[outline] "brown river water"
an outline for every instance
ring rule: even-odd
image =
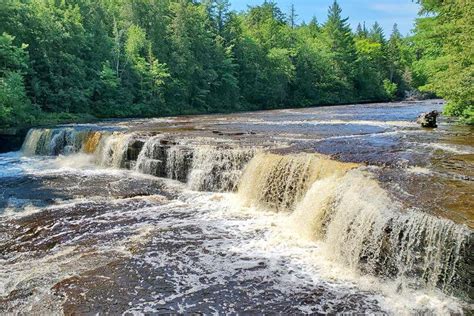
[[[442,108],[442,100],[415,102],[366,104],[266,111],[231,114],[103,121],[96,124],[66,125],[53,128],[29,130],[21,151],[0,154],[0,313],[27,314],[117,314],[200,313],[207,314],[276,313],[291,314],[314,313],[373,313],[403,315],[422,313],[439,315],[472,313],[474,290],[472,286],[474,264],[472,233],[474,226],[474,128],[454,124],[442,117],[437,129],[423,129],[414,122],[419,113]]]

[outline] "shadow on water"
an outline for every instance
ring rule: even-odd
[[[161,193],[162,186],[158,180],[138,180],[131,177],[116,177],[108,175],[98,174],[94,176],[89,176],[71,173],[66,175],[62,174],[50,174],[38,176],[25,174],[19,177],[3,177],[0,186],[0,212],[10,209],[14,210],[18,212],[27,208],[39,208],[48,206],[58,204],[64,201],[83,198],[100,197],[107,198],[125,198],[137,196],[144,196]]]
[[[400,298],[402,304],[414,302],[412,311],[460,311],[457,302],[451,307],[452,284],[471,287],[472,244],[467,226],[473,228],[474,192],[474,143],[472,128],[442,122],[437,130],[420,129],[413,121],[418,112],[441,107],[440,102],[428,102],[410,104],[349,105],[340,107],[280,110],[251,113],[105,122],[101,125],[32,130],[24,157],[7,155],[0,158],[0,312],[51,311],[69,314],[150,312],[155,313],[257,313],[263,311],[285,313],[379,313],[409,309],[393,303]],[[321,278],[321,267],[331,270],[339,264],[330,257],[334,255],[344,268],[336,273],[363,273],[362,278],[381,277],[369,287],[359,287],[360,275],[351,283],[340,277]],[[437,306],[428,308],[413,298],[403,298],[405,291]],[[459,290],[464,308],[473,299]],[[312,235],[309,243],[300,238],[305,232]],[[440,288],[447,296],[435,296]],[[37,155],[60,155],[42,159]],[[329,254],[323,251],[326,247],[334,250]],[[47,169],[39,162],[46,160]],[[233,203],[240,207],[236,214]],[[105,124],[114,125],[105,131]],[[332,262],[328,267],[321,260]]]

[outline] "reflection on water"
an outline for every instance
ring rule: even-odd
[[[474,141],[472,128],[455,125],[442,121],[438,130],[422,130],[413,122],[419,112],[441,108],[439,101],[408,103],[356,105],[158,119],[109,121],[103,124],[70,126],[29,131],[22,153],[0,154],[0,313],[173,313],[340,313],[344,312],[405,314],[419,312],[442,314],[468,311],[473,292],[471,284],[472,256]]]

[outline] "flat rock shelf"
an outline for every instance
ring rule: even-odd
[[[473,229],[474,225],[474,128],[449,123],[441,117],[436,129],[422,129],[415,121],[420,113],[442,109],[441,100],[403,103],[366,104],[267,111],[232,114],[107,121],[91,124],[68,125],[29,130],[20,151],[0,154],[0,313],[88,314],[221,313],[361,313],[404,314],[421,313],[444,314],[472,312]]]

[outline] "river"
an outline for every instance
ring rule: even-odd
[[[235,313],[376,313],[398,315],[420,313],[447,314],[472,312],[472,294],[474,203],[474,128],[454,124],[442,117],[437,129],[422,129],[414,121],[419,113],[442,108],[441,100],[290,109],[231,114],[103,121],[96,124],[69,125],[30,130],[19,152],[0,153],[0,313],[72,314]]]

